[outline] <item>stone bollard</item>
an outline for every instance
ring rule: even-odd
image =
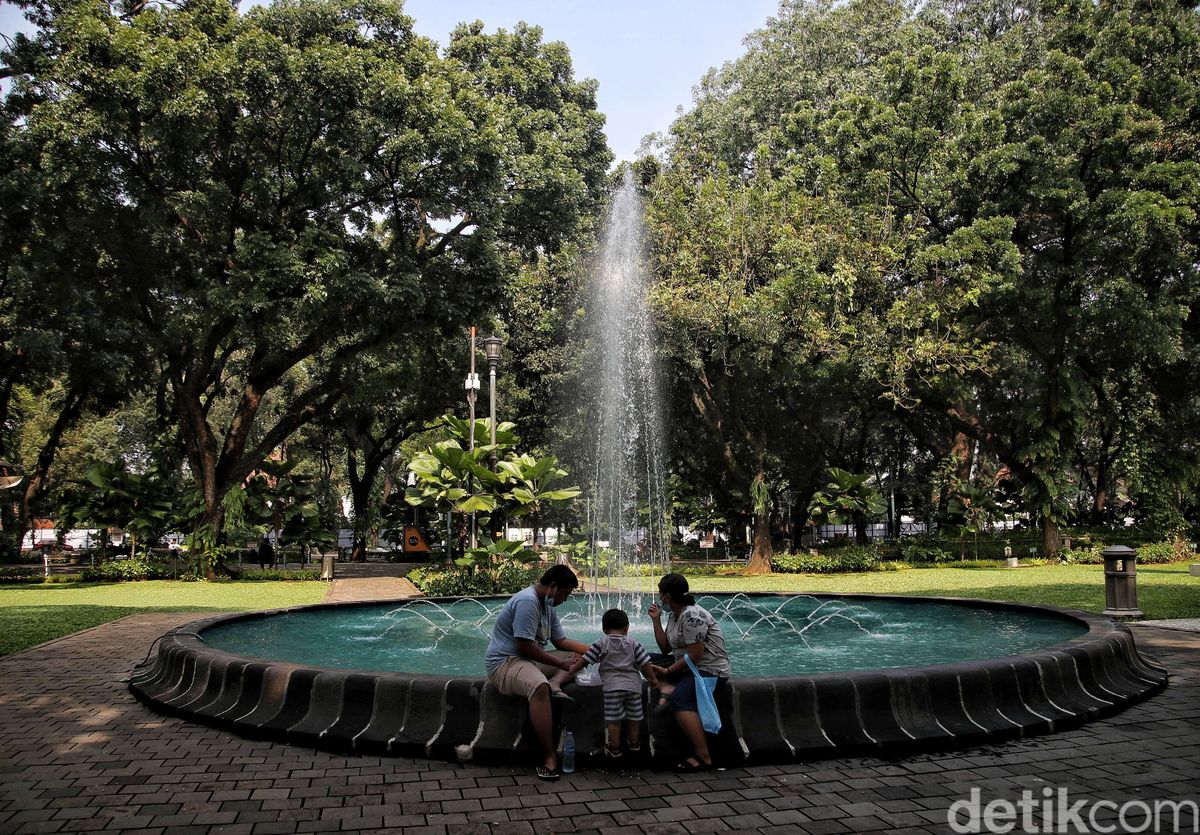
[[[1006,567],[1011,568],[1019,567],[1019,563],[1018,558],[1014,556],[1010,545],[1006,544],[1004,551],[1006,562]]]
[[[1137,603],[1136,574],[1136,551],[1126,546],[1112,546],[1102,551],[1105,573],[1106,608],[1102,614],[1111,617],[1141,618],[1143,614]]]

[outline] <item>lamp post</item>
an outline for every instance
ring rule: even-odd
[[[497,467],[496,439],[497,431],[496,406],[496,381],[502,346],[502,339],[494,334],[482,341],[489,370],[489,395],[490,405],[489,414],[491,450],[489,456],[489,469],[495,474]],[[496,519],[497,514],[493,514],[490,533],[494,539],[498,530]]]
[[[489,369],[490,415],[490,439],[493,449],[489,458],[490,469],[494,472],[496,468],[497,456],[494,448],[496,443],[496,378],[501,355],[502,339],[494,335],[482,340]]]

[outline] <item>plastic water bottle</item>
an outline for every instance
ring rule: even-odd
[[[565,737],[563,751],[562,772],[565,774],[573,773],[575,769],[575,742],[573,732],[567,731]]]

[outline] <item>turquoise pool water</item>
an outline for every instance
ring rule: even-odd
[[[739,594],[698,596],[697,602],[715,615],[723,628],[735,675],[786,675],[940,664],[1010,655],[1044,649],[1086,633],[1084,624],[1052,613],[999,610],[930,601],[869,600]],[[360,607],[321,608],[276,614],[217,626],[202,633],[204,641],[213,647],[244,656],[284,661],[308,666],[449,675],[483,675],[483,657],[495,612],[505,601],[464,599],[450,603],[427,601]],[[600,636],[599,615],[610,603],[602,597],[576,594],[558,610],[568,636],[588,643]],[[624,598],[622,607],[630,614],[631,632],[651,651],[657,651],[646,611],[651,598]]]

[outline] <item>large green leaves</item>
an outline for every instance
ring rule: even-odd
[[[887,510],[887,505],[879,491],[869,483],[870,475],[855,474],[835,467],[828,470],[829,481],[823,490],[815,493],[809,507],[809,516],[817,524],[829,523],[839,525],[853,523],[857,518],[876,516]]]

